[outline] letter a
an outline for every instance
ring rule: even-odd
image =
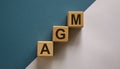
[[[50,54],[49,50],[47,46],[47,44],[44,44],[40,54],[43,54],[43,52],[48,52],[46,53]]]
[[[40,56],[53,56],[53,41],[38,41],[37,48],[37,54],[38,58]]]

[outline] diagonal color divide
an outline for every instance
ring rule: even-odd
[[[1,7],[0,16],[0,56],[1,54],[0,61],[0,69],[24,69],[32,60],[36,58],[36,45],[38,40],[51,40],[52,26],[55,25],[66,25],[66,16],[68,11],[84,11],[96,0],[1,0],[0,2],[1,4],[0,9]]]

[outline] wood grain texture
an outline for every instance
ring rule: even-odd
[[[68,26],[53,26],[53,41],[56,42],[67,42],[68,40],[68,33],[69,31]]]
[[[51,41],[38,41],[37,46],[38,44],[37,49],[37,56],[53,56],[53,42]],[[43,50],[45,51],[42,51]],[[47,50],[47,51],[46,52],[46,50]]]
[[[67,19],[68,22],[67,23],[68,27],[73,28],[82,28],[84,25],[84,13],[81,11],[69,11],[68,14],[68,21]]]

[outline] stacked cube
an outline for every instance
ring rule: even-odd
[[[69,38],[68,39],[69,33],[69,28],[76,28],[81,29],[83,27],[84,23],[84,15],[82,11],[69,11],[68,13],[67,26],[53,26],[53,31],[52,36],[53,34],[52,39],[52,41],[38,41],[37,48],[37,54],[38,58],[40,56],[53,56],[54,52],[53,51],[54,46],[54,42],[68,42]]]

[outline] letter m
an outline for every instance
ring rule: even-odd
[[[80,25],[81,23],[81,15],[79,14],[78,13],[75,18],[75,14],[73,14],[72,13],[71,17],[71,21],[72,25]]]
[[[68,26],[70,27],[79,28],[83,27],[83,26],[84,22],[83,24],[84,18],[83,19],[84,15],[82,11],[69,11],[68,14]]]

